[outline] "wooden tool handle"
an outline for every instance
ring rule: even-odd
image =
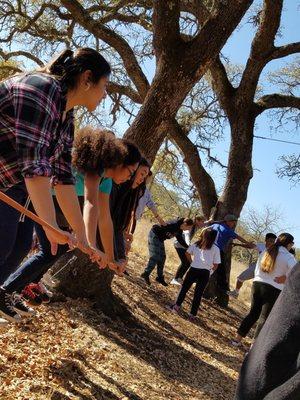
[[[38,216],[21,205],[14,200],[12,199],[0,190],[0,200],[1,200],[18,211],[34,221],[47,229],[52,232],[60,235],[63,236],[63,234],[58,230]],[[90,256],[93,252],[91,248],[83,246],[81,243],[76,243],[76,247],[84,253]],[[118,266],[110,262],[109,267],[110,269],[115,271],[116,273],[120,272]]]
[[[63,236],[63,234],[58,230],[38,216],[21,205],[1,191],[0,192],[0,200],[1,200],[18,211],[34,221],[47,229],[52,232],[60,235]],[[77,247],[83,252],[89,255],[93,252],[90,248],[86,247],[79,243],[77,243]]]

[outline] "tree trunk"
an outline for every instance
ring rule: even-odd
[[[74,298],[78,298],[78,297],[90,299],[104,312],[108,314],[116,314],[118,311],[118,305],[111,291],[111,284],[114,274],[113,272],[108,269],[100,270],[96,264],[91,262],[88,256],[77,250],[64,254],[55,264],[53,270],[57,282],[55,289],[68,297]]]
[[[253,135],[254,123],[255,119],[251,112],[247,112],[237,114],[236,119],[231,122],[231,135],[232,139],[230,149],[228,167],[225,185],[222,194],[219,199],[213,216],[214,220],[222,220],[226,214],[230,213],[239,217],[241,211],[246,201],[250,181],[253,175],[252,162]],[[216,281],[216,274],[214,274],[207,289],[205,294],[207,298],[215,298],[219,305],[226,307],[229,299],[227,294],[219,290]],[[231,258],[231,247],[229,246],[226,251],[225,264],[226,273],[228,285],[230,284]]]
[[[231,143],[229,155],[228,167],[224,189],[217,203],[216,219],[223,218],[226,213],[232,213],[239,216],[244,205],[247,199],[247,195],[250,181],[253,176],[252,160],[253,140],[253,134],[255,118],[251,113],[245,113],[238,115],[236,119],[230,123],[231,127]]]
[[[142,106],[131,127],[127,130],[125,137],[136,143],[144,153],[146,157],[153,161],[165,137],[163,130],[159,127],[165,122],[173,119],[188,94],[195,84],[203,77],[211,62],[219,53],[245,13],[254,0],[244,0],[237,2],[232,2],[220,7],[220,12],[214,14],[204,24],[199,34],[187,43],[180,38],[172,40],[174,32],[167,33],[164,28],[169,27],[168,23],[161,23],[166,17],[158,14],[159,19],[157,22],[159,31],[154,31],[154,50],[157,54],[157,66],[155,76]],[[166,38],[166,43],[162,43],[162,37]]]
[[[153,82],[139,113],[130,128],[126,131],[125,138],[131,140],[138,145],[141,150],[148,159],[153,162],[158,151],[166,136],[166,131],[163,123],[170,118],[169,115],[174,116],[182,103],[188,92],[193,86],[193,79],[185,77],[181,67],[178,63],[174,61],[173,65],[169,66],[162,61],[159,62],[164,65],[157,68],[157,72]],[[178,57],[180,57],[180,51],[178,51]]]

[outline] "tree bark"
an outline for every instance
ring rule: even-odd
[[[225,184],[223,191],[217,203],[217,209],[214,216],[216,220],[222,218],[228,213],[232,213],[239,216],[247,198],[247,194],[250,181],[253,176],[252,160],[253,138],[253,134],[255,118],[250,112],[240,112],[234,120],[230,122],[231,128],[231,142],[229,156],[228,166]]]
[[[53,268],[53,274],[57,273],[57,282],[55,289],[68,297],[75,298],[87,298],[94,302],[95,306],[108,315],[118,315],[122,309],[119,303],[114,296],[111,289],[111,285],[114,275],[112,271],[107,268],[100,270],[97,264],[91,262],[88,256],[77,250],[64,254],[56,263]]]
[[[170,21],[167,25],[168,30],[166,30],[162,13],[168,2],[156,1],[154,3],[154,44],[157,60],[156,74],[141,108],[131,127],[127,130],[125,137],[135,142],[149,159],[153,161],[164,139],[164,134],[160,127],[163,122],[175,118],[176,114],[184,99],[195,84],[203,76],[212,60],[217,56],[231,34],[253,1],[246,0],[238,2],[232,1],[220,9],[204,23],[198,35],[189,42],[184,42],[178,34],[178,24]],[[178,13],[177,6],[170,3],[169,7],[173,7],[170,12],[170,18],[176,18]],[[161,34],[165,38],[163,43],[159,38]]]
[[[184,154],[184,161],[188,167],[191,178],[196,188],[200,198],[203,215],[208,219],[210,216],[212,208],[216,205],[218,198],[214,182],[212,178],[205,169],[202,164],[197,146],[194,145],[187,135],[183,128],[174,120],[169,126],[169,130],[168,132],[172,138]]]
[[[253,136],[255,117],[251,109],[240,108],[242,111],[237,112],[236,117],[230,121],[231,129],[231,134],[232,138],[229,155],[229,160],[225,186],[223,191],[217,203],[213,216],[213,220],[222,220],[226,214],[233,214],[239,217],[241,211],[246,201],[250,182],[253,175],[252,160]],[[225,307],[228,305],[228,295],[220,290],[216,281],[216,274],[214,274],[211,279],[205,294],[206,298],[215,298],[218,304]],[[228,287],[230,283],[231,259],[231,248],[229,244],[226,250],[225,265]]]

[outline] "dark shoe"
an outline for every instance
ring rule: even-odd
[[[196,316],[190,313],[188,317],[189,321],[193,323],[196,322],[196,318],[197,320]]]
[[[165,280],[164,277],[165,276],[160,276],[162,277],[156,277],[156,281],[164,286],[168,286],[168,285]]]
[[[53,297],[53,293],[49,290],[47,288],[42,282],[40,282],[36,284],[30,284],[32,285],[31,287],[34,292],[41,298],[43,303],[48,303],[50,302],[52,297]]]
[[[180,308],[181,307],[176,304],[174,304],[170,306],[167,306],[167,309],[172,312],[176,314],[179,314]]]
[[[14,310],[19,314],[23,316],[32,316],[36,314],[35,310],[34,310],[26,305],[23,301],[22,296],[15,292],[11,295],[11,299],[13,306]]]
[[[144,279],[148,286],[152,285],[151,284],[151,282],[148,274],[144,272],[141,274],[142,279],[143,278]]]
[[[32,285],[33,284],[28,284],[23,290],[21,294],[22,296],[30,305],[37,306],[41,305],[43,302],[42,298],[33,290]]]
[[[8,321],[16,323],[21,321],[21,318],[19,314],[15,311],[12,300],[11,295],[4,290],[4,289],[0,288],[0,315],[4,317]]]

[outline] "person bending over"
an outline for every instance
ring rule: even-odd
[[[149,253],[150,257],[148,263],[144,271],[141,276],[149,286],[151,284],[150,279],[150,275],[157,265],[157,274],[156,281],[164,286],[168,285],[164,278],[164,268],[166,257],[165,246],[164,244],[165,240],[170,239],[176,237],[178,241],[182,243],[185,248],[189,248],[187,244],[184,240],[182,236],[183,231],[192,229],[193,224],[193,220],[188,218],[179,218],[175,220],[168,221],[165,226],[159,225],[153,225],[149,233],[148,240]]]

